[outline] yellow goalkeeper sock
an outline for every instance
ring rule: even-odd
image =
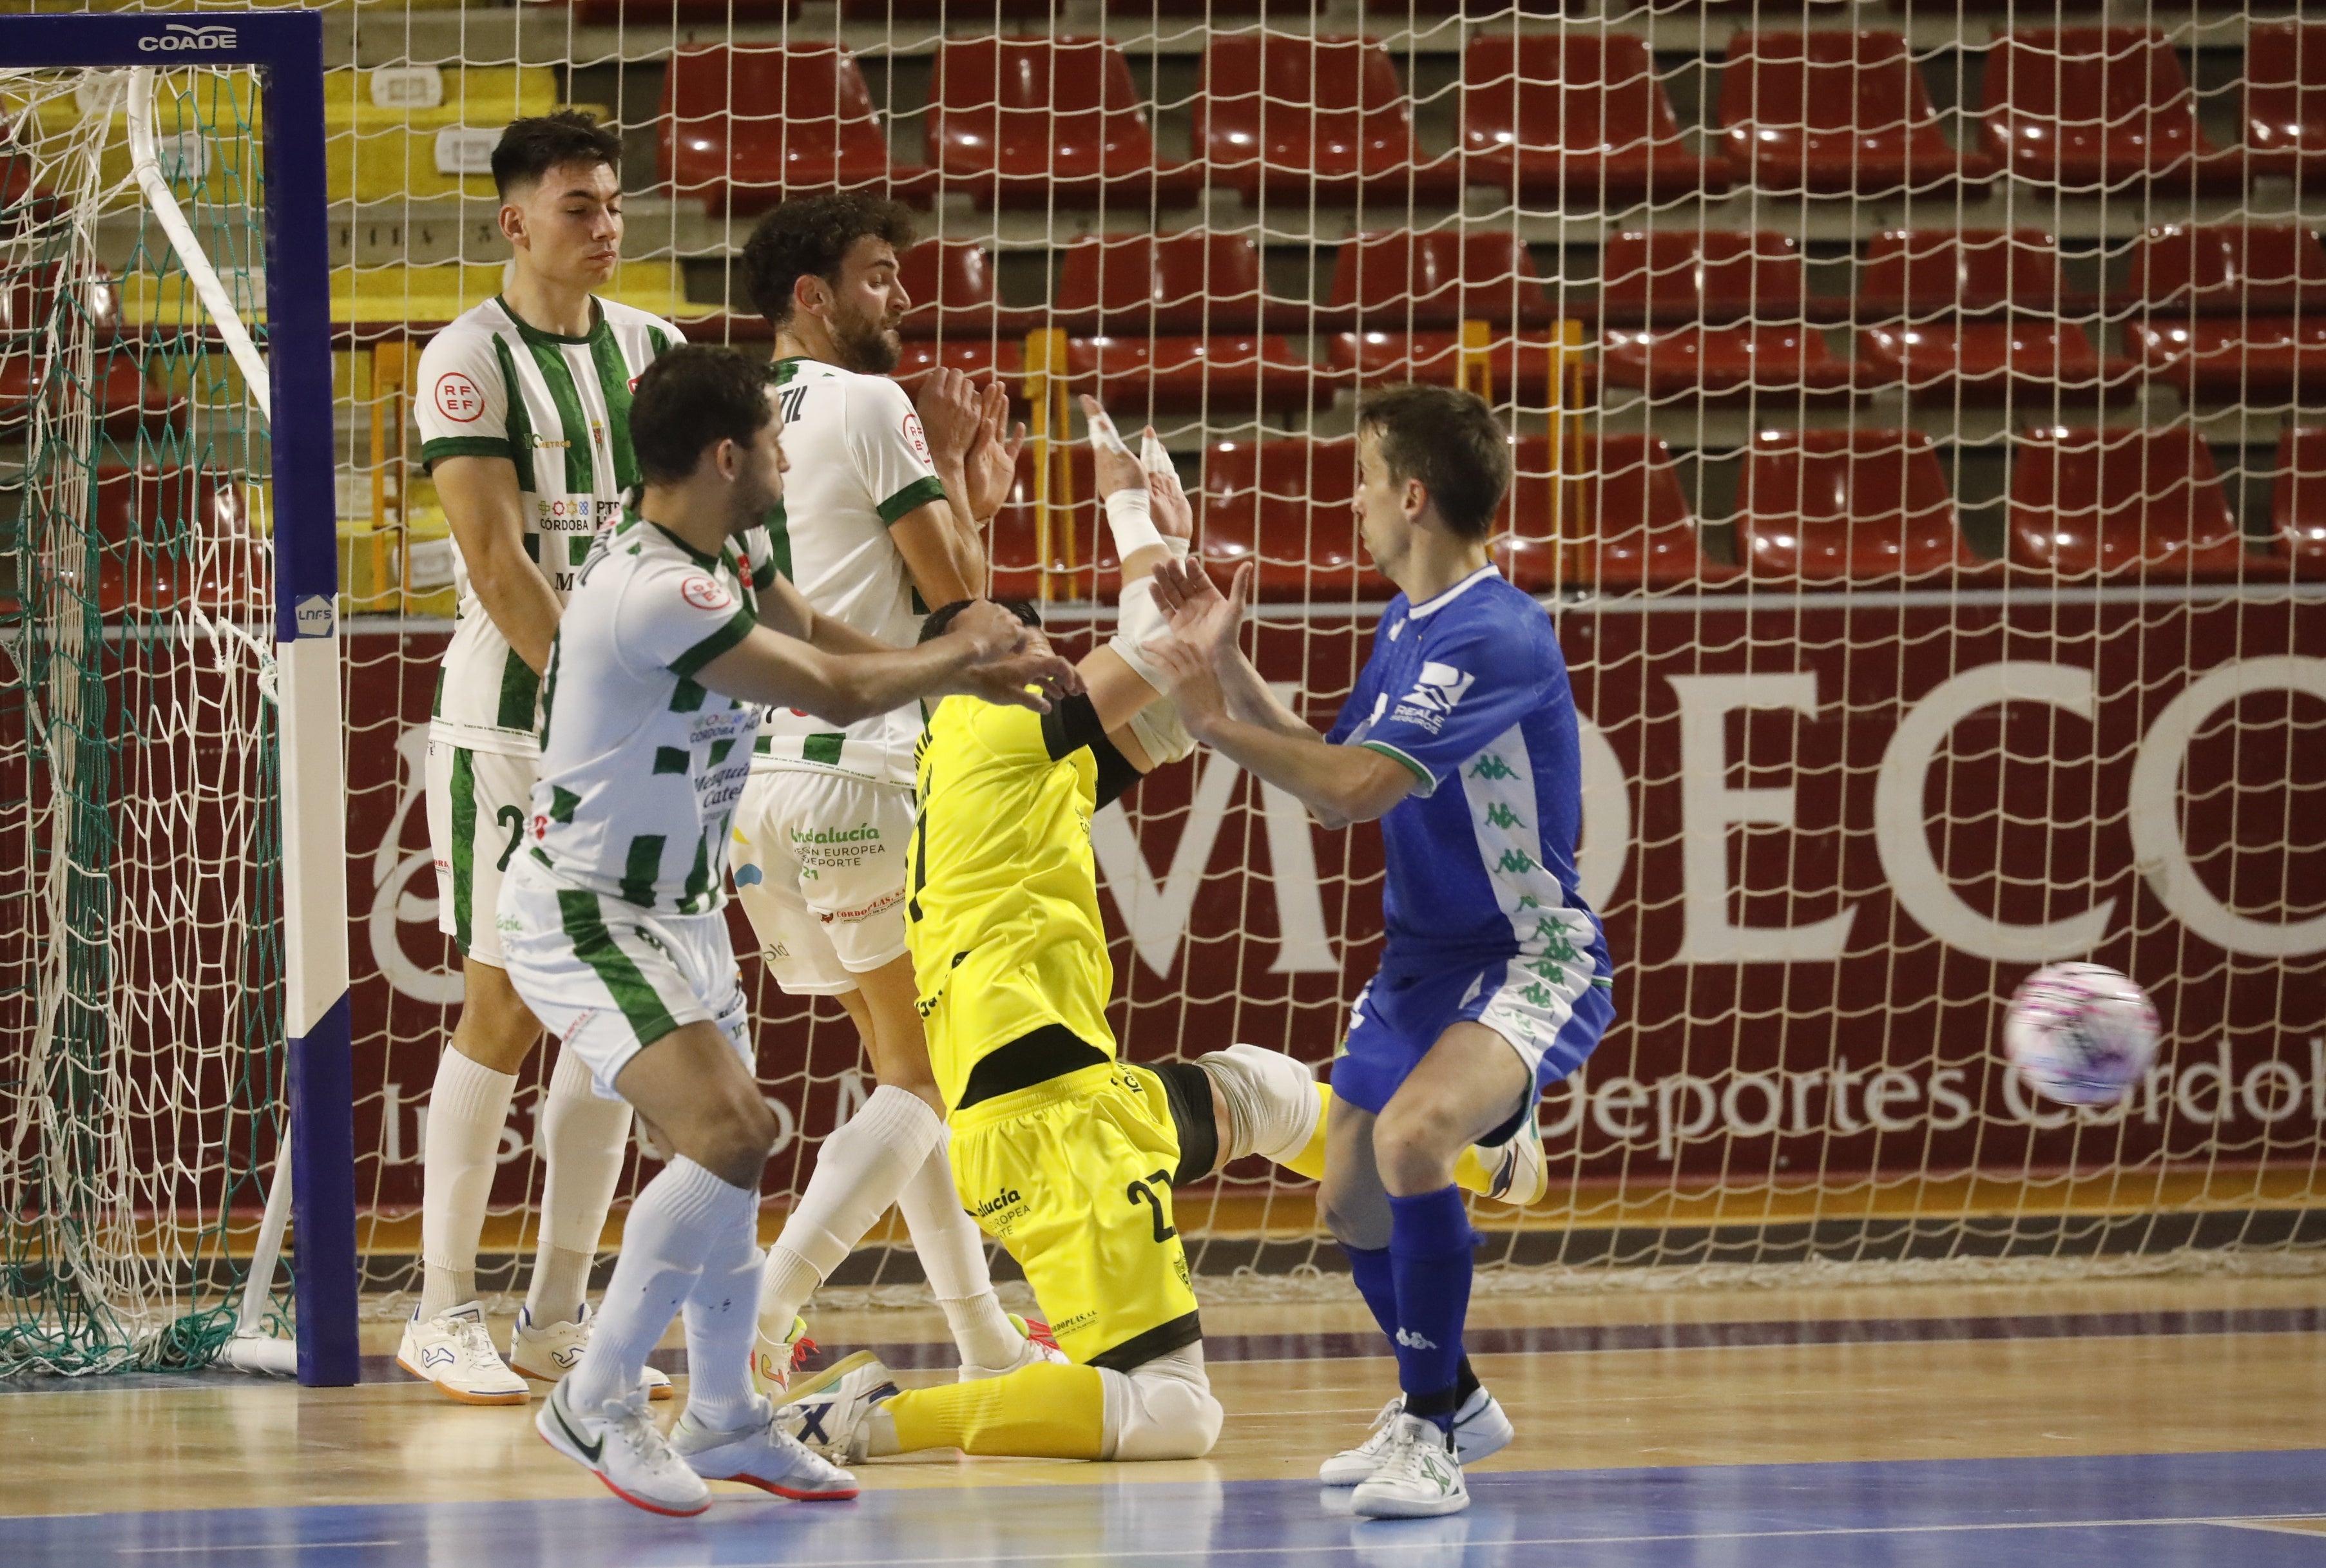
[[[1284,1168],[1313,1180],[1322,1181],[1326,1162],[1326,1127],[1333,1097],[1329,1084],[1320,1083],[1316,1086],[1320,1098],[1320,1111],[1314,1135],[1298,1155],[1281,1163]],[[1493,1174],[1483,1162],[1475,1145],[1465,1148],[1456,1159],[1454,1176],[1455,1183],[1464,1190],[1481,1194],[1491,1194]]]
[[[1102,1456],[1104,1433],[1104,1393],[1101,1373],[1093,1367],[1043,1363],[1023,1368],[1000,1378],[903,1391],[881,1406],[893,1422],[898,1452],[952,1446],[972,1455],[1096,1460]]]

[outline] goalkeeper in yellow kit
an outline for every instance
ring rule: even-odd
[[[1204,1373],[1197,1309],[1172,1211],[1172,1185],[1205,1177],[1229,1160],[1256,1153],[1312,1177],[1322,1174],[1322,1091],[1298,1062],[1248,1044],[1155,1068],[1120,1062],[1103,1011],[1113,988],[1089,838],[1090,816],[1151,770],[1192,750],[1140,647],[1168,631],[1146,579],[1158,562],[1186,552],[1192,511],[1151,431],[1145,463],[1122,445],[1095,404],[1084,400],[1124,580],[1118,635],[1080,663],[1087,690],[1042,714],[948,698],[934,710],[921,742],[907,923],[933,1072],[947,1105],[954,1181],[965,1207],[1020,1263],[1071,1365],[1031,1365],[998,1378],[898,1393],[884,1366],[861,1353],[804,1384],[784,1411],[789,1431],[824,1452],[858,1459],[931,1448],[1019,1456],[1133,1460],[1198,1457],[1216,1439],[1223,1414]],[[1502,1155],[1502,1180],[1534,1159],[1508,1196],[1522,1200],[1541,1187],[1540,1149],[1520,1139]],[[924,636],[940,634],[958,606],[930,617]],[[1492,1180],[1473,1158],[1471,1183],[1485,1191]]]

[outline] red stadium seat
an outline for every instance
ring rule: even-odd
[[[2144,369],[2180,389],[2185,400],[2208,403],[2281,404],[2294,400],[2313,401],[2326,394],[2326,311],[2312,317],[2200,318],[2181,321],[2129,322],[2125,329]]]
[[[1263,33],[1216,37],[1206,48],[1193,107],[1194,140],[1214,182],[1236,189],[1249,203],[1264,194],[1304,205],[1314,200],[1345,202],[1368,196],[1404,203],[1419,198],[1449,199],[1459,190],[1458,160],[1450,155],[1424,165],[1415,140],[1410,104],[1399,82],[1387,51],[1377,41],[1343,35]]]
[[[927,240],[910,247],[899,260],[899,279],[910,302],[899,330],[907,337],[1019,334],[1041,323],[1044,311],[1001,307],[996,297],[991,255],[974,241]]]
[[[980,206],[1149,202],[1157,199],[1195,198],[1202,185],[1197,169],[1158,170],[1153,136],[1121,51],[1103,37],[1016,38],[948,39],[938,50],[926,119],[927,155],[948,190],[967,191]]]
[[[1180,333],[1251,330],[1261,327],[1265,315],[1286,319],[1307,306],[1267,295],[1257,244],[1246,236],[1196,231],[1167,236],[1130,235],[1081,237],[1066,246],[1052,319],[1075,330]]]
[[[1337,379],[1369,386],[1411,381],[1441,385],[1460,385],[1463,357],[1461,336],[1457,331],[1414,332],[1354,331],[1333,334],[1326,340],[1326,368]],[[1502,332],[1493,333],[1486,355],[1494,398],[1538,405],[1543,404],[1560,360],[1558,345],[1549,334]],[[1586,366],[1586,387],[1596,376]]]
[[[1291,438],[1259,442],[1215,442],[1205,454],[1198,515],[1199,550],[1205,561],[1225,571],[1251,559],[1259,561],[1257,596],[1273,601],[1386,601],[1396,590],[1372,569],[1358,537],[1351,500],[1354,490],[1355,447],[1354,441]]]
[[[1992,181],[1996,165],[1984,154],[1958,153],[1948,144],[1903,34],[1884,32],[1739,32],[1732,35],[1721,77],[1720,119],[1726,131],[1729,162],[1761,190],[1874,196],[1942,190]]]
[[[57,303],[56,294],[59,279],[66,274],[62,264],[48,263],[17,267],[0,284],[0,334],[37,332],[44,329]],[[79,298],[72,302],[73,313],[87,322],[98,347],[109,346],[116,339],[120,312],[119,287],[111,271],[93,262],[79,275]],[[0,176],[9,168],[5,154],[0,154]]]
[[[2273,482],[2273,549],[2277,561],[2304,580],[2326,580],[2326,427],[2289,428],[2278,450],[2277,472]]]
[[[2252,173],[2293,176],[2301,185],[2314,186],[2326,173],[2326,24],[2284,23],[2247,25],[2245,60],[2245,141]]]
[[[930,373],[941,365],[963,371],[982,383],[997,375],[1006,382],[1014,401],[1023,399],[1024,347],[1022,339],[1009,336],[991,337],[963,335],[936,339],[906,339],[901,360],[892,376],[909,393],[916,394]]]
[[[1752,577],[1819,582],[1917,581],[1997,567],[1973,555],[1957,526],[1954,503],[1930,436],[1916,431],[1854,430],[1763,432],[1756,436],[1744,466],[1736,502],[1737,552]]]
[[[1611,331],[1605,336],[1600,372],[1605,385],[1641,388],[1652,399],[1701,396],[1710,401],[1732,403],[1755,396],[1797,397],[1817,404],[1847,400],[1859,376],[1856,366],[1834,354],[1817,328],[1794,325],[1689,327]]]
[[[1294,354],[1283,336],[1246,334],[1196,336],[1069,338],[1066,348],[1069,390],[1095,394],[1117,415],[1153,413],[1204,413],[1220,423],[1254,415],[1263,409],[1311,408],[1333,401],[1333,379]]]
[[[1464,181],[1561,205],[1612,207],[1729,190],[1732,177],[1726,162],[1689,153],[1643,38],[1614,32],[1474,37],[1464,54],[1460,106]]]
[[[147,377],[135,358],[126,352],[101,350],[95,369],[95,412],[105,431],[119,440],[132,439],[140,428],[155,431],[182,427],[186,405]],[[32,353],[0,351],[0,440],[20,437],[33,404],[34,357]]]
[[[224,473],[187,469],[160,469],[150,464],[135,470],[109,464],[97,471],[94,518],[103,552],[94,594],[101,614],[109,618],[128,612],[163,614],[198,605],[207,609],[239,608],[247,601],[250,584],[239,579],[240,552],[200,547],[247,537],[247,488]],[[69,581],[68,591],[86,592],[88,584]],[[70,561],[62,568],[69,578],[81,564]]]
[[[2219,150],[2200,126],[2195,96],[2168,36],[2159,30],[2119,27],[2015,31],[1999,34],[1986,56],[1984,136],[1988,153],[2009,172],[2027,181],[2086,190],[2157,183],[2210,192],[2234,192],[2244,186],[2243,154]]]
[[[2061,276],[2057,239],[2039,230],[1888,230],[1875,236],[1855,294],[1860,316],[1925,316],[2005,309],[2059,312],[2070,303]]]
[[[2235,578],[2242,571],[2247,553],[2209,450],[2193,424],[2157,429],[2056,429],[2034,432],[2016,441],[2009,494],[2009,558],[2014,567],[2070,578],[2128,576],[2163,580]]]
[[[1086,442],[1053,445],[1050,525],[1046,553],[1036,491],[1037,453],[1031,443],[1021,450],[1011,494],[995,518],[989,549],[992,572],[991,598],[1037,600],[1046,597],[1056,599],[1112,601],[1120,590],[1119,565],[1109,533],[1101,544],[1093,465]]]
[[[876,23],[897,20],[944,22],[949,15],[956,20],[1009,21],[1047,20],[1053,15],[1054,0],[975,0],[973,11],[966,12],[959,0],[840,0],[840,13],[844,19],[858,23]]]
[[[1587,448],[1583,524],[1586,541],[1579,551],[1582,579],[1606,592],[1734,580],[1740,575],[1737,568],[1708,560],[1703,553],[1696,522],[1681,487],[1665,440],[1637,434],[1603,437]]]
[[[1483,320],[1495,326],[1548,326],[1554,314],[1528,247],[1509,232],[1427,231],[1364,234],[1338,248],[1327,312],[1331,317],[1373,328],[1410,329],[1456,327],[1465,320]]]
[[[888,142],[852,52],[842,45],[684,45],[671,55],[664,83],[658,127],[661,174],[678,198],[701,200],[712,214],[763,210],[790,194],[842,188],[865,188],[900,197],[926,194],[928,171],[892,166]]]
[[[732,23],[777,23],[797,19],[800,0],[575,0],[570,11],[573,21],[583,25],[642,27],[656,24],[727,24]]]
[[[1990,404],[2012,398],[2038,405],[2053,396],[2069,401],[2127,401],[2135,394],[2135,367],[2124,360],[2102,358],[2081,326],[2051,318],[2015,316],[2007,319],[1868,328],[1859,334],[1859,354],[1874,385],[1904,384],[1914,401],[1942,406],[1958,401]]]
[[[1328,342],[1328,361],[1335,370],[1368,385],[1407,378],[1454,385],[1460,364],[1459,327],[1465,320],[1484,320],[1495,330],[1490,357],[1498,398],[1515,387],[1521,398],[1540,402],[1558,355],[1548,328],[1554,313],[1527,246],[1509,232],[1437,232],[1369,234],[1340,247],[1325,318],[1354,323],[1357,329],[1338,334]]]
[[[2326,247],[2310,229],[2293,226],[2168,225],[2150,227],[2132,250],[2129,280],[2130,295],[2149,306],[2219,314],[2326,312]]]
[[[1800,319],[1812,311],[1798,244],[1782,233],[1674,230],[1619,233],[1609,239],[1603,252],[1598,310],[1605,325],[1700,321],[1710,325]],[[1816,302],[1816,313],[1846,316],[1847,302]]]

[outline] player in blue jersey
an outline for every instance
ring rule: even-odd
[[[1533,1134],[1540,1090],[1578,1068],[1613,1020],[1612,967],[1598,920],[1580,896],[1575,861],[1581,803],[1577,721],[1563,657],[1548,614],[1491,565],[1486,543],[1512,473],[1507,440],[1484,403],[1466,392],[1415,385],[1373,393],[1359,406],[1356,525],[1377,568],[1400,589],[1382,617],[1366,665],[1335,725],[1323,738],[1277,700],[1235,643],[1252,570],[1247,564],[1225,596],[1192,563],[1159,569],[1158,595],[1174,606],[1174,639],[1154,646],[1190,735],[1302,800],[1328,827],[1379,819],[1386,849],[1385,947],[1378,971],[1360,994],[1333,1075],[1321,1206],[1370,1307],[1395,1349],[1401,1389],[1365,1443],[1325,1462],[1322,1480],[1356,1486],[1354,1511],[1370,1517],[1428,1517],[1467,1507],[1460,1461],[1496,1451],[1512,1435],[1508,1419],[1470,1371],[1460,1341],[1471,1282],[1473,1235],[1451,1173],[1463,1148]]]

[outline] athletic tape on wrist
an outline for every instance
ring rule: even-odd
[[[1162,637],[1168,630],[1168,617],[1155,598],[1152,579],[1143,577],[1123,588],[1119,603],[1118,630],[1108,645],[1143,681],[1159,693],[1168,692],[1168,682],[1158,667],[1144,653],[1145,645]]]
[[[1143,486],[1112,493],[1105,496],[1105,511],[1120,561],[1127,561],[1140,549],[1163,545],[1165,542],[1153,523],[1151,498]]]

